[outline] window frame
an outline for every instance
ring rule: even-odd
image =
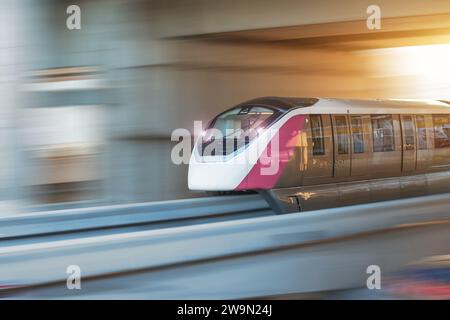
[[[321,114],[311,114],[309,115],[310,123],[310,128],[312,144],[312,155],[315,156],[322,156],[326,155],[325,139],[323,123],[322,116]],[[321,142],[321,149],[320,153],[316,153],[315,146],[316,148],[316,141],[318,138]],[[311,119],[317,117],[318,117],[319,121],[319,126],[314,128],[313,127],[313,123],[315,122]],[[318,128],[320,132],[320,137],[315,137],[316,128]]]
[[[449,125],[450,123],[450,114],[432,114],[433,127],[434,143],[434,148],[437,149],[441,149],[450,148],[450,138],[448,135],[447,138],[447,144],[449,145],[443,146],[438,146],[436,139],[438,139],[436,133],[436,117],[442,117],[446,116],[449,121]]]
[[[350,140],[349,133],[348,120],[346,115],[334,115],[334,129],[335,129],[337,153],[339,155],[346,155],[350,154]],[[345,124],[344,126],[340,125],[338,125],[338,118],[342,118],[339,120],[344,120]],[[344,146],[345,144],[344,150],[341,150],[341,146]],[[341,132],[342,128],[344,128],[345,133]],[[344,136],[344,141],[341,141],[342,136]],[[344,144],[340,143],[342,142],[346,142]]]
[[[350,115],[350,124],[351,136],[352,154],[363,154],[366,152],[366,148],[364,130],[364,119],[363,115]],[[362,144],[362,151],[355,152],[356,148],[355,147],[355,141],[356,143],[355,135],[361,135],[361,139],[360,140]],[[360,133],[355,133],[354,130],[353,119],[357,119],[359,120],[359,124],[358,128],[360,129]]]
[[[372,139],[372,150],[374,153],[383,152],[392,152],[396,150],[395,137],[394,115],[392,114],[371,114],[370,117],[371,117]],[[392,140],[391,138],[392,143],[391,143],[389,148],[386,148],[386,146],[384,142],[384,137],[383,140],[383,146],[382,150],[380,150],[376,149],[377,146],[375,138],[376,139],[374,132],[374,120],[379,120],[375,118],[378,117],[388,117],[390,121],[392,133]],[[379,129],[381,128],[377,128],[377,130]],[[381,129],[385,130],[384,128]]]
[[[414,116],[410,114],[402,114],[400,118],[401,122],[402,138],[402,145],[404,150],[407,151],[411,151],[415,150],[416,146],[416,133],[414,129]],[[408,123],[406,122],[410,122],[411,128],[407,128],[406,124]],[[410,138],[412,138],[412,143],[407,143]],[[410,131],[412,132],[408,132],[408,136],[406,131]],[[407,121],[406,118],[410,118]]]
[[[420,115],[415,115],[416,121],[416,132],[417,146],[417,150],[427,150],[429,149],[428,144],[428,129],[426,123],[426,118],[424,114],[418,114]],[[424,129],[425,136],[424,138],[425,146],[424,148],[422,144],[421,146],[421,141],[424,141],[420,139],[420,129]],[[423,125],[423,127],[419,127],[419,122],[421,122],[422,120]],[[434,122],[433,124],[433,131],[434,129]],[[419,121],[419,118],[423,119]]]

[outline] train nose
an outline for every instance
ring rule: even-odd
[[[188,188],[191,190],[216,191],[234,191],[245,177],[248,171],[248,163],[237,163],[232,161],[226,162],[203,162],[192,155],[189,166],[188,179]]]

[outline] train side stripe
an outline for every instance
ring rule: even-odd
[[[274,187],[279,179],[285,167],[294,155],[294,148],[297,147],[298,136],[303,128],[306,116],[304,115],[296,115],[285,122],[280,128],[278,132],[274,135],[259,159],[257,161],[246,176],[235,189],[237,190],[260,189],[270,189]],[[261,159],[267,154],[272,161],[278,161],[277,166],[278,170],[273,174],[262,174],[270,165],[274,165],[273,163],[269,164]],[[275,145],[274,139],[279,139],[278,148],[278,154],[275,155],[271,152],[277,152],[272,146]]]

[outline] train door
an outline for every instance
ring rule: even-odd
[[[310,115],[309,119],[308,142],[309,147],[308,150],[308,157],[304,161],[304,165],[306,169],[304,176],[304,185],[315,185],[332,181],[333,173],[333,144],[331,123],[329,115]]]
[[[296,195],[298,203],[303,210],[318,209],[338,205],[339,193],[339,188],[333,183],[333,159],[334,157],[332,120],[330,114],[314,114],[309,116],[309,126],[307,142],[308,142],[308,158],[304,159],[306,170],[303,176],[303,183],[299,190],[297,190]]]
[[[414,171],[416,167],[416,144],[415,125],[414,121],[413,116],[409,115],[401,115],[401,122],[402,144],[402,172],[407,172]]]
[[[427,170],[431,166],[432,162],[434,147],[433,121],[431,115],[415,115],[416,123],[416,148],[417,152],[416,159],[416,170],[422,172]]]
[[[337,178],[346,177],[350,176],[351,161],[350,152],[350,137],[349,132],[348,119],[347,115],[332,115],[332,119],[334,143],[334,177]]]
[[[349,115],[349,124],[351,131],[351,177],[360,177],[368,175],[368,159],[371,155],[372,151],[371,132],[370,120],[370,116],[366,115]]]

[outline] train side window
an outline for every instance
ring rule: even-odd
[[[320,115],[310,115],[311,128],[312,138],[313,155],[315,156],[320,155],[325,155],[324,137],[323,128],[321,117]]]
[[[433,115],[434,130],[435,142],[435,148],[443,148],[450,147],[450,119],[449,115]]]
[[[348,154],[348,138],[349,140],[348,134],[347,121],[346,116],[335,116],[335,125],[337,137],[337,144],[338,154]]]
[[[394,131],[393,120],[392,115],[372,115],[371,118],[372,127],[373,135],[373,152],[379,152],[394,151]]]
[[[421,150],[427,149],[427,131],[426,127],[425,116],[421,115],[416,115],[417,134],[418,144],[418,149]]]
[[[360,116],[351,116],[352,137],[353,143],[353,153],[357,154],[358,153],[364,153],[364,143],[363,126],[362,117]]]
[[[415,136],[412,116],[403,116],[402,119],[402,123],[403,129],[405,150],[414,150],[415,148]]]

